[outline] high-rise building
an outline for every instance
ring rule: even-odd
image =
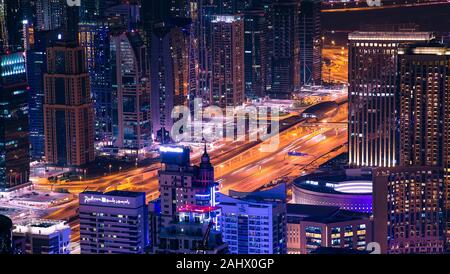
[[[26,4],[25,0],[0,0],[0,54],[12,52],[24,51],[23,28],[23,24],[25,19],[27,19],[24,13],[24,4]]]
[[[82,2],[81,0],[80,15],[80,22],[92,22],[103,17],[105,12],[107,8],[107,4],[105,0],[83,0]]]
[[[299,28],[300,50],[300,80],[302,85],[321,85],[322,63],[321,29],[321,0],[301,0],[301,11],[299,21],[300,26]]]
[[[12,229],[13,225],[11,219],[10,220],[7,216],[1,215],[0,216],[0,254],[11,254],[13,253],[12,240]]]
[[[441,168],[422,166],[405,167],[380,168],[375,171],[374,178],[374,241],[380,244],[381,252],[390,254],[401,253],[443,253],[445,238],[444,231],[443,190],[444,188]]]
[[[220,226],[224,241],[228,244],[228,249],[231,254],[283,254],[287,253],[286,232],[286,186],[283,184],[269,190],[249,193],[230,191],[229,196],[219,193],[217,200],[221,209]]]
[[[0,136],[0,191],[7,191],[25,184],[29,183],[30,166],[29,145],[29,136],[28,117],[29,113],[28,106],[28,93],[29,89],[26,76],[26,65],[25,54],[21,52],[0,56]]]
[[[450,122],[448,115],[450,108],[450,97],[449,93],[450,85],[450,50],[446,45],[432,43],[424,44],[419,44],[401,46],[398,51],[398,104],[400,137],[399,142],[399,167],[392,169],[380,169],[377,173],[378,182],[374,182],[374,213],[376,229],[379,233],[378,237],[382,243],[382,251],[389,253],[442,253],[445,249],[449,238],[448,207],[448,197],[449,181],[448,172],[450,165],[448,153],[450,146],[449,132]]]
[[[199,166],[191,166],[189,156],[189,148],[175,147],[160,147],[163,166],[158,175],[161,204],[161,221],[154,252],[159,253],[184,254],[214,254],[226,252],[226,244],[223,243],[217,220],[220,211],[216,204],[217,189],[218,185],[214,180],[214,169],[211,164],[209,156],[206,151],[206,147]]]
[[[211,46],[212,66],[211,89],[209,99],[209,104],[221,107],[241,105],[244,101],[244,85],[245,79],[244,66],[244,20],[243,16],[231,15],[215,15],[211,22],[211,36],[212,42]]]
[[[33,220],[33,221],[15,225],[13,232],[13,238],[15,242],[22,240],[25,242],[24,246],[25,250],[21,250],[22,254],[69,254],[70,252],[69,246],[71,230],[69,226],[63,221],[39,220]]]
[[[79,200],[80,204],[79,210],[80,222],[81,254],[143,254],[148,244],[148,212],[145,193],[140,192],[114,191],[104,193],[88,191],[80,194]]]
[[[113,101],[114,101],[111,81],[112,77],[111,73],[110,54],[110,27],[107,21],[102,19],[87,21],[82,21],[79,25],[79,43],[85,50],[90,80],[91,93],[94,101],[95,115],[95,140],[101,145],[112,145],[113,137]]]
[[[368,213],[359,212],[344,210],[334,206],[324,206],[297,204],[287,204],[287,241],[288,253],[293,254],[307,254],[313,252],[318,248],[325,247],[351,249],[362,251],[366,250],[367,245],[372,242],[373,223]]]
[[[260,98],[265,96],[266,80],[266,54],[267,56],[266,47],[266,15],[264,9],[259,7],[253,7],[246,10],[244,14],[244,54],[245,76],[245,94],[246,98]]]
[[[36,30],[41,31],[55,30],[65,25],[66,20],[67,12],[67,0],[36,0]]]
[[[44,89],[45,93],[44,116],[45,148],[45,154],[46,160],[50,165],[67,166],[82,166],[94,160],[94,111],[91,97],[90,88],[84,49],[73,42],[61,42],[52,46],[47,49],[47,72],[44,76]]]
[[[112,71],[112,78],[113,96],[116,98],[117,116],[113,130],[114,136],[114,145],[123,151],[123,153],[128,155],[141,156],[151,144],[150,80],[149,62],[146,48],[140,35],[136,32],[127,32],[113,33],[110,39],[110,48]]]
[[[287,99],[291,98],[293,92],[298,91],[300,87],[300,48],[299,29],[300,1],[296,0],[274,0],[270,8],[271,13],[270,18],[269,40],[268,50],[271,55],[271,79],[270,88],[266,93],[272,98],[283,99]]]
[[[31,154],[32,158],[38,160],[43,159],[45,152],[44,116],[43,112],[44,96],[44,74],[47,69],[47,56],[46,54],[47,48],[51,43],[52,35],[56,39],[57,33],[50,31],[36,31],[34,34],[34,43],[27,52],[27,75],[30,88],[29,89],[29,120],[30,134]]]
[[[155,28],[152,36],[151,75],[152,91],[151,98],[152,124],[153,138],[163,143],[167,142],[169,138],[169,132],[172,130],[173,120],[171,115],[174,107],[186,105],[189,92],[189,76],[190,68],[189,64],[190,28],[191,21],[188,19],[172,19]]]
[[[399,115],[396,105],[398,52],[399,45],[403,43],[425,42],[430,41],[433,37],[432,33],[422,32],[354,32],[349,35],[349,142],[349,165],[355,167],[390,167],[398,165],[399,159],[398,119]]]

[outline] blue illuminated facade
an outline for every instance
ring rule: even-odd
[[[29,148],[28,107],[28,86],[26,76],[25,56],[23,52],[0,56],[0,155],[0,191],[8,191],[29,182],[30,165]]]
[[[110,31],[108,22],[100,19],[95,21],[81,22],[79,26],[80,44],[85,49],[87,60],[89,76],[90,76],[91,94],[94,99],[95,115],[95,135],[96,141],[106,145],[111,145],[113,136],[113,108],[112,83],[110,47]]]
[[[28,82],[30,83],[29,96],[29,117],[30,133],[31,155],[33,159],[42,159],[44,156],[44,118],[43,114],[44,92],[43,76],[46,71],[47,63],[46,51],[47,45],[47,36],[50,32],[43,31],[41,32],[36,32],[34,36],[35,42],[32,48],[27,53],[27,70]]]

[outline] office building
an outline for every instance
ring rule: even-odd
[[[67,0],[36,0],[36,22],[35,26],[37,31],[43,31],[54,30],[58,29],[62,27],[66,24],[67,8]]]
[[[143,254],[148,244],[148,209],[146,203],[145,193],[140,192],[114,191],[104,193],[87,191],[80,194],[79,200],[80,234],[81,254]]]
[[[176,254],[218,254],[227,252],[226,245],[222,240],[219,228],[218,218],[220,211],[216,201],[218,189],[218,185],[214,180],[214,169],[211,164],[205,147],[205,151],[201,158],[200,166],[191,166],[189,156],[189,148],[177,147],[161,147],[160,151],[163,165],[163,169],[159,171],[158,175],[160,195],[161,222],[154,251],[155,253]]]
[[[13,225],[11,219],[10,220],[7,216],[1,215],[0,216],[0,254],[11,254],[13,253],[12,240],[12,231]]]
[[[374,213],[377,236],[385,253],[442,253],[446,248],[450,234],[447,216],[449,207],[447,194],[449,189],[448,176],[449,161],[448,152],[450,146],[449,135],[449,84],[450,51],[445,45],[432,43],[424,44],[419,43],[414,45],[405,45],[400,47],[398,52],[399,94],[399,130],[400,140],[399,144],[400,162],[398,168],[378,170],[374,188]]]
[[[94,111],[90,92],[89,75],[87,69],[84,49],[73,42],[63,42],[55,44],[47,49],[47,72],[44,76],[44,90],[45,94],[44,113],[45,151],[46,162],[51,165],[64,166],[82,166],[94,160]]]
[[[270,90],[267,91],[267,95],[276,99],[290,99],[293,93],[300,89],[300,42],[299,31],[300,1],[296,0],[274,0],[270,8],[270,23],[271,27],[269,30],[269,41],[268,50],[271,57],[271,79]]]
[[[211,90],[209,99],[209,103],[220,107],[233,106],[240,106],[244,101],[244,83],[245,79],[244,66],[244,19],[242,16],[228,15],[215,15],[211,22],[211,36],[212,42],[211,46],[212,64]]]
[[[55,39],[58,33],[50,31],[36,31],[34,34],[34,43],[27,52],[27,75],[30,88],[29,89],[29,121],[30,133],[31,155],[33,159],[40,160],[44,158],[45,153],[44,112],[43,114],[44,96],[44,75],[47,69],[47,53],[46,55],[47,48],[51,43],[52,35]]]
[[[354,32],[349,34],[349,146],[349,165],[355,167],[391,167],[399,165],[399,139],[397,122],[400,114],[396,108],[397,104],[397,80],[398,48],[400,44],[430,41],[433,37],[432,33],[422,32]]]
[[[260,98],[265,96],[266,80],[266,45],[266,27],[267,25],[264,8],[252,7],[245,11],[244,16],[244,54],[245,76],[245,97],[249,99],[256,98]]]
[[[29,90],[26,75],[26,65],[25,54],[21,52],[0,56],[0,123],[0,191],[9,191],[29,183],[30,169],[30,163],[28,114],[28,94]]]
[[[34,220],[30,222],[16,225],[13,231],[13,238],[15,242],[22,240],[24,241],[24,250],[20,250],[22,254],[69,254],[70,252],[69,246],[71,230],[69,226],[63,221],[39,220]]]
[[[303,0],[301,3],[301,10],[299,20],[300,28],[299,26],[300,49],[300,79],[301,85],[321,85],[322,69],[322,61],[321,18],[321,0]]]
[[[0,3],[0,54],[22,51],[24,50],[23,27],[24,20],[26,19],[26,15],[24,13],[24,4],[27,4],[22,0],[1,0]]]
[[[113,128],[114,140],[114,145],[120,149],[122,154],[134,157],[142,157],[151,143],[151,123],[150,100],[150,74],[147,50],[140,36],[137,32],[122,32],[120,33],[113,33],[110,39],[111,46],[110,51],[111,56],[113,96],[117,100],[116,104],[117,120]]]
[[[286,233],[286,186],[283,184],[265,191],[246,193],[230,191],[229,195],[219,194],[217,200],[221,209],[220,226],[224,241],[228,244],[229,253],[234,254],[283,254],[287,253]]]
[[[99,146],[103,146],[112,145],[113,139],[113,123],[114,119],[113,110],[114,109],[113,102],[114,102],[112,86],[111,82],[112,76],[110,60],[110,27],[108,21],[101,19],[87,21],[81,21],[79,25],[79,42],[85,51],[90,81],[91,94],[94,102],[95,116],[95,139]]]
[[[151,56],[151,75],[152,91],[151,98],[152,126],[153,138],[162,143],[166,143],[170,140],[169,133],[171,131],[174,120],[172,117],[172,112],[176,106],[186,106],[189,92],[190,76],[189,54],[190,40],[190,29],[191,21],[188,19],[174,19],[162,23],[153,30]]]
[[[352,249],[352,250],[365,251],[368,243],[372,242],[372,221],[369,216],[371,214],[340,209],[339,207],[295,204],[287,204],[287,241],[288,253],[293,254],[307,254],[312,253],[321,248]]]

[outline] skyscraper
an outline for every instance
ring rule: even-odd
[[[47,47],[50,43],[53,35],[56,39],[57,34],[51,31],[36,31],[34,34],[34,43],[27,52],[27,76],[30,87],[29,92],[29,121],[30,133],[31,157],[38,160],[43,158],[45,153],[44,114],[43,115],[44,93],[44,74],[47,69],[47,57],[46,53]]]
[[[399,114],[396,108],[397,77],[396,79],[397,68],[398,48],[399,44],[430,41],[433,37],[432,33],[420,32],[354,32],[349,35],[349,145],[349,165],[356,167],[391,167],[399,164],[398,121]]]
[[[102,145],[111,145],[113,140],[113,99],[111,82],[112,76],[110,58],[110,27],[108,22],[104,19],[93,19],[90,21],[82,21],[79,25],[79,44],[84,48],[87,59],[88,70],[90,78],[91,93],[94,100],[95,118],[95,140]]]
[[[321,84],[322,62],[321,29],[321,0],[303,0],[301,3],[301,11],[299,20],[300,28],[299,26],[300,49],[300,80],[302,85],[317,85]]]
[[[399,168],[381,169],[377,171],[374,184],[374,204],[375,230],[379,232],[378,238],[381,242],[383,251],[389,253],[443,253],[448,239],[448,196],[449,182],[448,172],[450,164],[448,153],[450,146],[449,131],[450,89],[450,51],[445,45],[432,43],[424,44],[418,44],[401,46],[398,51],[398,104],[400,137],[399,142]]]
[[[374,241],[380,244],[381,253],[443,253],[445,237],[444,235],[443,188],[442,172],[439,168],[423,166],[410,166],[406,167],[380,168],[374,172]]]
[[[113,129],[115,146],[121,149],[125,154],[139,156],[150,146],[151,142],[150,83],[150,75],[147,51],[143,41],[137,32],[127,32],[113,33],[110,42],[110,49],[112,69],[112,79],[113,95],[117,100],[117,118]]]
[[[0,80],[0,180],[0,191],[6,191],[28,183],[30,171],[29,140],[28,113],[28,92],[29,90],[26,75],[26,65],[25,56],[23,52],[16,53],[0,56],[0,71],[1,75]]]
[[[61,166],[82,166],[94,160],[94,111],[91,96],[84,49],[75,42],[61,42],[52,46],[47,49],[47,72],[44,76],[45,101],[44,109],[45,152],[46,160],[49,164]]]
[[[233,106],[238,106],[244,102],[244,84],[245,78],[244,69],[244,21],[242,16],[228,15],[215,15],[212,20],[211,25],[212,45],[211,43],[212,66],[211,90],[209,98],[209,103],[220,107]]]
[[[54,30],[64,26],[66,20],[67,12],[67,4],[65,0],[36,0],[36,30],[41,31],[50,30]]]
[[[189,92],[189,76],[190,68],[189,64],[190,28],[191,21],[188,19],[180,19],[178,18],[162,23],[154,29],[152,39],[151,73],[152,93],[151,97],[152,123],[152,129],[154,138],[163,143],[167,142],[168,135],[172,128],[173,122],[171,115],[174,107],[186,105]]]
[[[244,41],[245,47],[244,51],[245,79],[245,96],[248,98],[259,98],[265,96],[266,80],[266,54],[267,56],[266,47],[266,26],[267,26],[264,9],[259,7],[253,7],[246,10],[244,14]]]
[[[26,18],[25,16],[23,7],[25,2],[24,0],[0,0],[0,54],[4,53],[22,51],[24,50],[23,31],[23,22]]]
[[[274,0],[271,7],[271,13],[270,17],[271,23],[269,44],[268,49],[271,55],[271,88],[267,93],[272,98],[283,99],[287,99],[291,98],[293,92],[298,91],[300,87],[300,50],[299,27],[300,1],[296,0]]]
[[[190,254],[214,254],[226,252],[226,245],[222,240],[218,225],[219,208],[216,206],[217,184],[214,180],[214,169],[211,164],[205,147],[205,151],[201,158],[200,166],[191,166],[189,156],[189,148],[175,147],[161,147],[161,156],[164,167],[158,174],[161,205],[161,225],[158,231],[157,241],[155,248],[155,253]]]

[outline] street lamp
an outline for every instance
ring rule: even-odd
[[[111,173],[112,165],[110,163],[109,168],[109,175],[111,175]]]

